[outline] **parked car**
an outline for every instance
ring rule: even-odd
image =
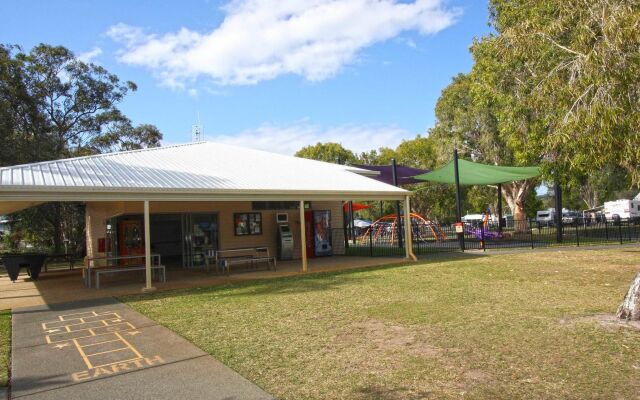
[[[572,211],[568,210],[570,211],[563,211],[562,222],[563,225],[574,225],[579,224],[581,219],[581,214],[576,211]]]

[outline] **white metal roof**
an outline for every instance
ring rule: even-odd
[[[174,200],[223,199],[238,200],[283,199],[287,198],[308,200],[319,199],[398,199],[410,194],[405,190],[362,176],[366,171],[355,168],[212,142],[200,142],[188,144],[75,158],[0,168],[0,200],[40,201],[63,200]]]

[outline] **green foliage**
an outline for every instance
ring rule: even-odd
[[[636,186],[640,183],[640,85],[638,79],[640,72],[640,11],[637,0],[544,0],[491,0],[492,24],[498,33],[478,41],[472,49],[476,63],[474,70],[481,78],[478,92],[499,104],[500,132],[517,131],[520,136],[512,138],[527,145],[520,156],[525,158],[542,154],[547,177],[568,181],[570,177],[598,173],[604,168],[619,166],[625,169]]]
[[[18,46],[0,45],[0,143],[0,166],[50,160],[120,150],[126,150],[158,146],[163,136],[154,125],[132,126],[131,121],[121,113],[117,106],[129,92],[137,90],[133,82],[121,82],[118,77],[100,66],[78,60],[71,51],[63,47],[40,44],[26,54]],[[38,245],[50,245],[59,252],[64,244],[76,248],[82,240],[84,225],[84,210],[82,205],[51,203],[13,215],[16,234]]]
[[[342,164],[342,165],[355,163],[357,159],[353,152],[344,148],[341,144],[335,143],[319,143],[304,147],[295,153],[295,156],[298,157],[333,163]]]

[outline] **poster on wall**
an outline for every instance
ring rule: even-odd
[[[314,211],[313,214],[315,249],[315,256],[332,256],[331,236],[330,211],[325,210],[323,211]]]

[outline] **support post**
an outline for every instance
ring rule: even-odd
[[[396,213],[397,229],[398,247],[401,248],[403,247],[402,228],[401,230],[402,222],[401,224],[400,205],[400,201],[396,201]],[[397,173],[397,169],[396,158],[391,158],[392,166],[392,173],[393,185],[397,187],[398,185]]]
[[[149,201],[144,200],[144,232],[145,254],[145,276],[146,284],[144,288],[143,287],[143,292],[148,292],[156,290],[152,285],[152,269],[151,248],[150,225],[150,212]]]
[[[457,148],[454,148],[454,171],[455,179],[456,201],[456,223],[461,223],[461,212],[461,203],[460,182],[459,178],[458,157],[458,152]],[[457,233],[460,248],[463,252],[465,250],[464,233],[464,229],[462,233]]]
[[[554,186],[555,202],[555,213],[556,235],[556,243],[562,243],[563,239],[562,213],[562,190],[560,185],[556,177],[556,181]]]
[[[306,244],[306,227],[304,203],[304,200],[301,199],[299,209],[300,207],[300,225],[301,233],[300,231],[301,243],[302,269],[302,272],[308,272],[308,264]]]
[[[503,224],[503,218],[502,197],[502,184],[498,184],[497,187],[497,203],[498,225],[498,232],[502,232]]]
[[[404,212],[404,217],[405,221],[404,225],[405,249],[405,255],[407,259],[411,259],[415,261],[418,259],[413,252],[413,247],[411,219],[410,202],[410,197],[406,195],[405,199]]]

